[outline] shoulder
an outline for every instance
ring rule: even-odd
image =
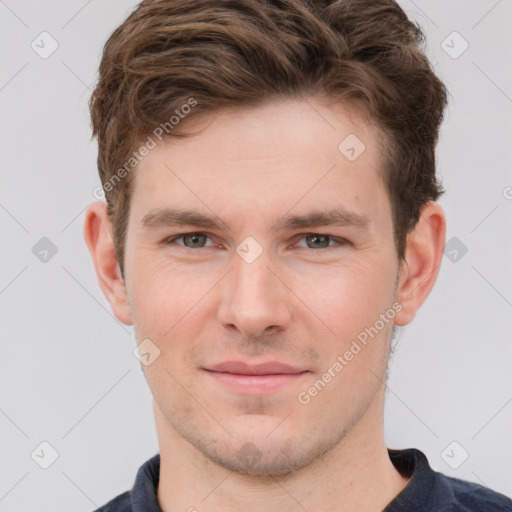
[[[160,458],[159,453],[147,461],[138,469],[134,484],[132,489],[119,495],[93,512],[133,512],[133,509],[141,510],[139,507],[143,504],[143,510],[150,512],[162,512],[158,505],[157,494],[157,490],[159,478]]]
[[[512,500],[501,494],[478,484],[448,476],[436,471],[431,468],[425,455],[417,449],[393,450],[388,449],[390,459],[397,470],[404,476],[409,478],[407,485],[397,497],[385,508],[385,512],[512,512]]]
[[[512,512],[512,500],[504,495],[478,484],[471,482],[454,478],[438,473],[436,477],[452,490],[453,500],[449,507],[441,512],[473,512],[477,511],[496,512]]]
[[[93,512],[132,512],[130,497],[130,492],[128,491],[116,497],[107,503]]]

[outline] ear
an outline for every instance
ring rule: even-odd
[[[87,208],[84,229],[84,237],[91,255],[100,287],[110,304],[115,317],[121,322],[127,325],[132,325],[132,320],[127,297],[126,288],[116,257],[112,233],[112,225],[107,212],[107,205],[102,202],[94,202]]]
[[[429,202],[422,207],[419,220],[414,228],[407,236],[405,255],[401,265],[397,295],[397,301],[402,305],[402,309],[395,317],[395,324],[399,326],[407,325],[413,320],[418,310],[430,293],[436,280],[442,260],[444,250],[446,229],[446,222],[443,210],[439,204],[434,202]]]

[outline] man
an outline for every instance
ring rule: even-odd
[[[152,393],[160,453],[139,468],[134,487],[98,510],[105,511],[383,511],[512,511],[512,501],[484,487],[434,473],[420,450],[388,450],[383,435],[384,391],[393,327],[409,324],[435,284],[443,252],[446,220],[436,200],[442,192],[435,175],[435,149],[447,95],[420,48],[421,34],[394,1],[311,1],[145,0],[112,35],[104,48],[99,80],[90,102],[94,135],[99,139],[98,167],[108,203],[93,203],[86,212],[85,235],[102,289],[119,321],[134,326],[145,376]]]

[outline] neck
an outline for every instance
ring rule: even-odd
[[[307,510],[317,510],[347,512],[366,511],[379,512],[407,485],[407,479],[401,476],[391,463],[384,441],[381,410],[369,411],[337,446],[307,466],[284,475],[264,476],[235,473],[212,462],[176,432],[155,404],[155,415],[160,451],[160,478],[157,495],[160,506],[164,512],[187,511],[233,512],[243,510],[247,512],[291,512]]]

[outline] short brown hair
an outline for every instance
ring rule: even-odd
[[[410,20],[394,0],[144,0],[106,42],[99,70],[99,78],[89,103],[93,133],[98,139],[98,168],[112,222],[117,259],[122,267],[133,174],[125,167],[134,150],[159,126],[167,126],[164,137],[178,137],[185,134],[172,129],[170,118],[193,99],[195,103],[186,118],[226,107],[254,106],[279,97],[323,96],[331,102],[342,101],[356,105],[376,122],[386,143],[382,144],[385,165],[382,173],[392,208],[395,243],[399,257],[403,259],[407,233],[416,223],[422,205],[443,193],[435,173],[435,148],[447,98],[446,88],[435,74],[421,47],[424,37],[420,28]]]

